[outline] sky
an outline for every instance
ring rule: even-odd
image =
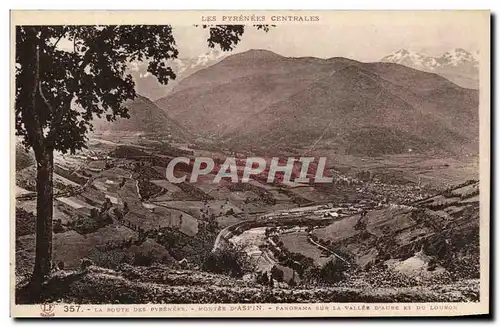
[[[233,52],[237,53],[251,49],[266,49],[282,55],[294,57],[309,56],[324,58],[340,56],[362,61],[378,61],[383,57],[400,49],[408,49],[432,56],[440,56],[445,52],[455,48],[462,48],[472,53],[479,50],[478,37],[478,28],[474,21],[460,14],[452,15],[442,15],[437,19],[422,19],[418,17],[404,16],[399,13],[389,20],[387,15],[364,20],[346,18],[320,24],[278,25],[271,29],[268,33],[248,27],[241,42]],[[210,50],[206,43],[208,32],[200,27],[186,26],[173,26],[180,57],[185,58],[196,57]]]

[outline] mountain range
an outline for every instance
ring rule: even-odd
[[[170,94],[154,102],[172,118],[195,135],[217,140],[236,148],[287,146],[296,148],[307,147],[320,142],[343,153],[362,155],[375,155],[413,151],[436,151],[442,153],[477,153],[478,137],[478,91],[461,87],[438,75],[387,62],[363,63],[350,59],[337,57],[326,59],[308,57],[294,58],[285,57],[266,50],[252,50],[229,56],[214,65],[194,73],[179,82]]]
[[[364,63],[341,57],[323,59],[311,57],[285,57],[266,50],[250,50],[224,57],[205,57],[177,69],[181,74],[186,73],[186,77],[177,79],[166,95],[153,102],[143,94],[127,104],[131,118],[111,123],[96,121],[96,130],[127,131],[169,134],[178,139],[190,139],[194,136],[218,142],[235,149],[291,148],[300,149],[319,146],[343,153],[358,155],[379,155],[412,151],[423,152],[431,151],[446,154],[478,154],[478,90],[461,87],[440,75],[407,67],[409,58],[417,57],[400,52],[401,64],[389,62]],[[451,56],[458,68],[467,57]],[[421,65],[432,65],[432,61],[421,59]],[[395,55],[383,61],[397,60]]]
[[[176,75],[176,79],[172,80],[166,85],[159,83],[156,77],[149,73],[147,70],[148,62],[134,62],[130,70],[136,84],[136,92],[154,101],[155,100],[166,95],[184,78],[221,60],[227,54],[219,50],[211,49],[211,50],[197,57],[189,58],[179,58],[168,61],[168,65],[172,68]]]
[[[478,53],[473,54],[461,48],[457,48],[446,52],[439,57],[435,57],[404,49],[399,50],[382,58],[380,62],[388,62],[400,64],[409,67],[429,72],[440,74],[456,84],[466,88],[479,89],[479,70]]]

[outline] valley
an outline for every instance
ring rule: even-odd
[[[79,303],[160,303],[353,302],[366,300],[384,302],[428,302],[479,301],[479,214],[478,91],[461,87],[439,75],[387,62],[364,63],[346,58],[285,57],[266,50],[251,50],[226,57],[177,81],[165,96],[152,100],[141,94],[125,103],[131,118],[110,122],[97,118],[86,148],[74,154],[54,154],[53,271],[41,294],[48,301],[64,300]],[[35,261],[36,165],[33,154],[16,145],[16,301],[27,304],[32,300],[26,290]],[[287,158],[313,158],[304,182],[296,179],[301,169],[294,167],[289,182],[280,171],[273,180],[268,179],[270,161],[276,156],[283,165]],[[246,158],[261,157],[267,168],[243,182]],[[228,157],[235,161],[237,180],[217,176]],[[195,163],[198,158],[210,158],[215,168],[203,174]],[[318,158],[325,158],[323,173],[333,181],[320,183],[314,173],[322,164]],[[170,162],[179,157],[187,159],[174,165],[173,176],[184,180],[175,183],[166,173]]]
[[[451,285],[479,278],[472,261],[478,250],[478,181],[465,181],[474,177],[469,163],[452,159],[442,160],[418,154],[364,158],[349,156],[330,156],[327,167],[335,181],[327,184],[274,183],[269,184],[258,175],[247,184],[233,183],[227,178],[217,184],[213,183],[214,174],[202,175],[194,182],[170,183],[165,176],[166,163],[178,155],[194,158],[202,153],[221,160],[235,153],[229,149],[199,150],[204,144],[188,145],[146,136],[102,135],[91,140],[89,150],[78,155],[56,156],[53,253],[53,262],[67,273],[80,271],[82,259],[89,259],[98,267],[119,272],[123,269],[161,269],[171,272],[186,270],[215,274],[213,278],[230,278],[245,281],[251,288],[271,282],[274,289],[286,290],[293,288],[299,291],[314,288],[325,290],[341,287],[352,289],[403,288],[434,284]],[[23,284],[31,272],[34,260],[34,230],[36,199],[33,195],[33,175],[29,166],[19,170],[16,211],[16,265],[19,285]],[[177,171],[189,177],[192,166],[188,165]],[[473,300],[478,289],[467,287],[468,296]]]

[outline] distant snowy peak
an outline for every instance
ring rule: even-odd
[[[148,66],[148,62],[132,62],[128,68],[134,79],[135,87],[137,92],[152,100],[155,100],[162,97],[171,92],[175,85],[188,76],[198,71],[217,63],[224,58],[228,54],[218,50],[212,49],[210,51],[191,58],[180,58],[168,60],[167,65],[176,73],[176,79],[171,81],[166,85],[160,84],[157,79],[157,78],[147,71]]]
[[[452,66],[462,66],[477,67],[478,63],[477,58],[477,51],[475,56],[466,50],[459,48],[457,48],[446,52],[441,57],[434,57],[423,54],[405,49],[399,50],[381,59],[382,62],[391,62],[400,64],[414,68],[432,71],[443,67]]]
[[[438,57],[429,56],[424,54],[404,49],[399,50],[381,59],[382,62],[388,62],[400,64],[412,68],[424,71],[438,74],[450,80],[456,84],[465,88],[478,89],[479,85],[479,52],[475,51],[473,54],[461,48],[456,48],[444,53]]]
[[[401,49],[381,59],[382,62],[390,62],[402,64],[406,62],[410,62],[416,65],[423,65],[424,59],[425,61],[425,56],[419,53],[411,51],[405,49]]]
[[[178,77],[188,77],[186,76],[182,76],[186,73],[192,73],[200,69],[202,69],[216,63],[228,54],[218,50],[212,49],[210,51],[202,54],[197,57],[189,58],[180,58],[174,59],[169,61],[169,64],[174,71]],[[130,71],[135,73],[139,78],[144,78],[152,76],[147,70],[148,62],[132,62],[129,67]]]
[[[473,55],[475,60],[478,61],[479,61],[480,55],[479,51],[478,50],[474,52]]]
[[[474,55],[461,48],[457,48],[447,52],[443,54],[440,58],[444,65],[448,65],[457,66],[464,64],[468,64],[477,65],[478,63],[477,59],[474,56]]]
[[[176,71],[178,75],[180,75],[187,71],[189,72],[193,72],[197,70],[205,68],[221,60],[227,54],[218,50],[212,49],[208,52],[204,53],[197,57],[191,58],[178,58],[173,61],[176,66]]]

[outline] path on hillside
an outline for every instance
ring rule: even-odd
[[[351,265],[349,262],[333,251],[322,245],[316,242],[308,235],[308,240],[313,244],[317,246],[317,247],[330,253],[339,259],[343,261],[349,266]]]

